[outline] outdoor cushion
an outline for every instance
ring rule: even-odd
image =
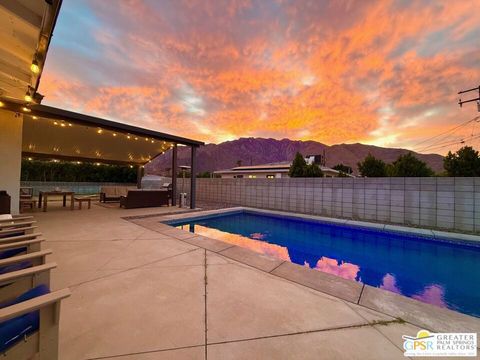
[[[0,274],[3,274],[28,268],[33,266],[33,263],[30,261],[24,261],[22,262],[21,262],[0,267]]]
[[[10,258],[11,257],[21,253],[27,251],[27,248],[25,247],[19,247],[21,248],[17,248],[3,251],[4,252],[0,252],[0,259]]]
[[[102,186],[100,191],[102,192],[100,193],[104,193],[107,198],[117,198],[121,196],[126,196],[128,192],[128,190],[137,189],[135,186]]]
[[[32,333],[39,329],[39,310],[14,318],[6,321],[0,324],[0,352],[5,352],[10,346],[23,339],[23,337]],[[9,303],[2,306],[4,307],[12,305],[35,298],[36,297],[50,293],[49,288],[45,285],[40,285],[24,293]]]
[[[128,186],[118,186],[120,187],[116,187],[116,195],[119,196],[127,196],[129,190],[137,190],[137,188],[136,187]]]
[[[23,231],[19,231],[14,233],[9,233],[8,235],[4,236],[0,236],[0,238],[12,237],[17,236],[25,235],[25,232]],[[7,230],[7,228],[4,229]]]

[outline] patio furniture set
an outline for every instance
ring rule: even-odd
[[[165,184],[163,188],[159,189],[139,189],[133,186],[102,186],[100,192],[100,202],[106,203],[109,202],[119,202],[120,206],[127,209],[134,208],[152,207],[169,206],[172,198],[172,188],[171,184]],[[62,204],[65,208],[69,199],[70,203],[70,210],[74,210],[74,204],[78,202],[78,208],[81,210],[84,204],[90,209],[93,196],[83,196],[77,195],[72,191],[57,189],[53,191],[38,191],[38,202],[33,196],[33,188],[29,187],[20,187],[20,211],[26,208],[35,209],[38,203],[38,208],[46,212],[48,208],[48,201],[62,196]]]
[[[0,215],[0,352],[4,359],[22,359],[27,358],[54,359],[58,358],[59,321],[61,300],[71,295],[69,288],[55,291],[50,291],[50,272],[58,265],[46,262],[46,256],[52,254],[51,250],[41,250],[41,244],[44,240],[41,233],[36,232],[37,227],[32,216],[13,216],[9,214]]]
[[[66,207],[67,197],[70,201],[70,210],[74,210],[74,204],[78,203],[80,211],[85,202],[89,210],[91,207],[92,196],[85,196],[75,195],[75,192],[71,191],[62,190],[58,189],[53,191],[39,191],[38,200],[38,209],[42,208],[45,213],[48,207],[48,199],[52,200],[54,198],[62,197],[63,204],[62,202],[63,207]],[[33,209],[37,206],[37,200],[33,196],[33,187],[20,187],[20,211],[26,208]]]
[[[169,206],[172,198],[172,188],[171,184],[166,184],[162,189],[139,189],[135,187],[127,186],[105,186],[101,187],[100,197],[100,201],[104,203],[111,202],[119,202],[120,206],[127,209],[134,208]]]

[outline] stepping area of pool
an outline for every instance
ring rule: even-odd
[[[220,241],[203,237],[160,223],[165,220],[189,215],[171,215],[172,208],[122,210],[93,206],[89,211],[77,212],[53,211],[34,214],[47,241],[46,247],[54,250],[51,259],[59,264],[53,275],[52,284],[54,288],[70,287],[73,295],[62,304],[60,330],[60,359],[241,359],[293,359],[403,359],[402,335],[415,335],[421,327],[434,331],[480,332],[480,319],[428,305],[400,296],[249,251]]]

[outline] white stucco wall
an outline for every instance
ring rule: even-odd
[[[22,141],[23,115],[15,117],[15,113],[8,111],[0,110],[0,190],[6,190],[11,197],[11,210],[13,214],[18,214],[19,210],[19,193],[20,183],[21,163]]]

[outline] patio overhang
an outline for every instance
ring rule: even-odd
[[[195,157],[196,149],[202,142],[82,114],[43,105],[39,105],[43,97],[37,91],[55,24],[57,20],[62,0],[31,1],[19,0],[0,1],[0,94],[0,151],[3,157],[0,167],[1,178],[0,190],[7,190],[12,197],[12,213],[18,213],[19,188],[21,167],[21,157],[59,160],[137,165],[140,177],[143,165],[170,148],[173,153],[172,168],[173,198],[172,205],[176,203],[176,162],[178,145],[190,146],[192,150],[192,172],[194,172],[196,163]],[[191,208],[195,207],[195,181],[191,181]]]
[[[42,105],[31,105],[27,107],[17,103],[4,101],[4,109],[23,115],[22,152],[23,157],[57,160],[107,163],[111,164],[144,165],[157,156],[174,147],[178,144],[188,146],[197,147],[204,144],[202,142],[104,119],[70,111]]]
[[[37,1],[9,0],[0,2],[0,41],[1,45],[0,52],[0,100],[26,101],[39,103],[43,97],[36,93],[43,69],[53,30],[58,16],[62,0]],[[27,94],[30,98],[26,99]]]

